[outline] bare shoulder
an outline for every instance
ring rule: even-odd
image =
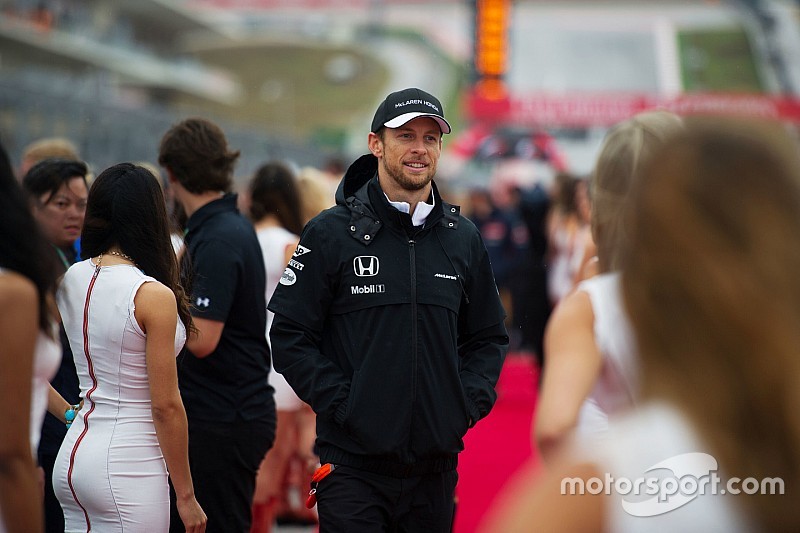
[[[590,297],[585,291],[579,290],[575,290],[561,300],[554,310],[551,322],[554,326],[572,327],[581,324],[593,324],[594,320],[594,314]]]
[[[30,279],[18,273],[6,270],[0,273],[0,306],[5,309],[17,308],[22,302],[37,302],[38,299],[36,286]]]
[[[175,314],[177,307],[175,295],[169,287],[157,281],[149,281],[141,285],[136,294],[134,301],[136,308],[136,315],[140,316],[140,309],[145,313],[149,314],[154,313],[158,314],[163,313]]]

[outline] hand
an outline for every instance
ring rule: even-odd
[[[319,466],[320,466],[319,457],[313,454],[299,454],[298,457],[304,469],[307,474],[312,475]]]
[[[178,511],[187,533],[202,533],[206,530],[207,519],[206,515],[194,497],[193,496],[185,499],[178,499],[177,504]]]

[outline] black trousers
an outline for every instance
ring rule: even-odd
[[[450,533],[454,515],[454,496],[458,475],[455,470],[439,473],[401,479],[372,473],[345,466],[337,466],[334,471],[320,482],[317,488],[317,496],[320,526],[319,533]]]
[[[273,443],[275,435],[275,422],[271,422],[195,423],[189,422],[189,460],[196,498],[208,517],[206,533],[249,533],[251,521],[251,508],[256,476],[260,463]],[[174,490],[170,485],[171,506],[170,533],[183,533],[185,529],[176,508]]]

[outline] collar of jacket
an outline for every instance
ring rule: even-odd
[[[377,170],[378,160],[370,153],[359,158],[349,167],[336,192],[336,199],[338,204],[346,206],[350,210],[349,232],[352,237],[365,245],[370,245],[383,225],[388,224],[401,229],[414,231],[410,216],[397,210],[388,203],[377,179]],[[428,217],[424,229],[437,225],[450,229],[457,229],[460,207],[443,201],[436,185],[432,181],[432,192],[435,202],[435,208]]]

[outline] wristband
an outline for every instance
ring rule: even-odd
[[[79,409],[79,405],[74,405],[65,410],[64,414],[66,423],[66,427],[69,428],[74,420],[76,416],[77,410]]]

